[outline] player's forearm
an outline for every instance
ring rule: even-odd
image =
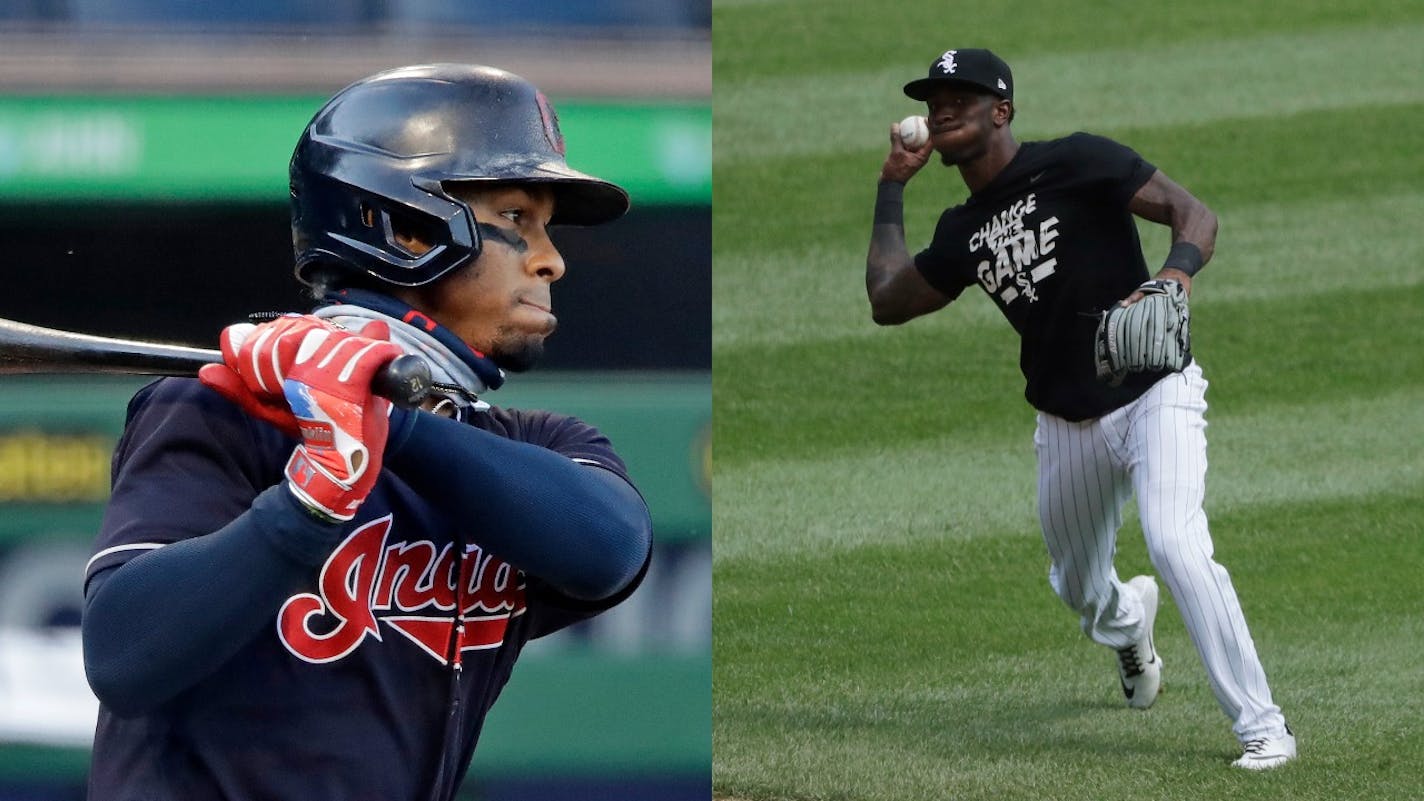
[[[212,674],[267,625],[283,601],[340,540],[347,528],[320,522],[301,511],[285,487],[278,485],[259,495],[252,508],[219,531],[166,545],[92,577],[87,588],[82,628],[85,669],[96,696],[118,714],[137,714],[153,709]]]
[[[431,414],[400,411],[393,412],[390,442],[386,451],[386,466],[436,507],[460,522],[481,546],[569,596],[583,600],[600,600],[613,596],[637,576],[651,548],[651,524],[646,506],[631,485],[603,468],[582,465],[545,448],[514,441]]]
[[[883,180],[878,186],[870,245],[866,263],[866,292],[872,308],[872,317],[877,324],[887,325],[906,321],[902,299],[896,293],[895,277],[907,269],[914,269],[905,241],[903,218],[903,183]]]
[[[1173,244],[1188,243],[1196,247],[1200,253],[1201,263],[1197,269],[1206,264],[1213,255],[1218,229],[1218,220],[1215,214],[1204,204],[1189,196],[1188,201],[1173,208],[1171,218],[1172,238]]]
[[[1217,235],[1217,217],[1209,208],[1184,188],[1158,170],[1149,179],[1130,199],[1128,207],[1133,214],[1156,223],[1170,226],[1173,246],[1189,245],[1199,252],[1199,264],[1189,265],[1184,271],[1189,276],[1211,259]]]
[[[1155,278],[1173,280],[1181,283],[1190,296],[1193,277],[1202,269],[1213,254],[1217,230],[1217,217],[1204,205],[1187,194],[1184,201],[1170,209],[1169,220],[1173,234],[1173,244]],[[1135,292],[1129,299],[1140,297],[1140,292]]]
[[[952,299],[932,285],[924,278],[905,244],[902,202],[903,184],[891,181],[882,181],[878,192],[870,246],[866,264],[866,291],[872,307],[872,318],[878,325],[897,325],[944,307]]]

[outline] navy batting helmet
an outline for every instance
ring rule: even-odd
[[[470,208],[445,189],[446,181],[538,183],[552,188],[556,199],[552,224],[592,225],[617,219],[629,209],[628,194],[620,187],[567,167],[556,114],[544,95],[525,79],[498,69],[474,65],[436,64],[401,68],[374,75],[346,87],[321,108],[303,132],[290,163],[293,238],[298,279],[309,285],[322,272],[326,282],[365,275],[389,284],[412,287],[427,284],[478,257],[482,245]],[[391,220],[434,247],[418,255],[396,243]]]

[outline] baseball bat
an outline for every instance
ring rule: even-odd
[[[0,318],[0,374],[81,373],[194,376],[204,364],[223,362],[221,351],[180,345],[97,336],[47,328]],[[392,361],[373,380],[372,388],[375,393],[406,409],[418,407],[431,389],[432,377],[428,363],[421,356],[406,354]]]

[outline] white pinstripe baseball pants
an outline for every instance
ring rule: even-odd
[[[1113,563],[1123,504],[1135,492],[1150,559],[1174,599],[1206,670],[1211,687],[1239,739],[1284,735],[1285,723],[1271,693],[1229,575],[1213,558],[1213,547],[1203,507],[1206,471],[1205,406],[1206,381],[1195,363],[1182,372],[1166,376],[1135,402],[1100,418],[1076,423],[1039,412],[1035,441],[1039,467],[1039,515],[1051,561],[1050,584],[1064,602],[1080,614],[1084,632],[1097,643],[1116,649],[1132,643],[1140,634],[1142,607],[1137,595],[1118,579]]]

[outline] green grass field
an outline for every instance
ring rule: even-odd
[[[714,412],[715,418],[714,787],[719,799],[865,801],[944,799],[1417,799],[1424,798],[1424,192],[1424,3],[1207,0],[1191,3],[988,3],[714,0]],[[1022,399],[1016,336],[979,291],[903,328],[874,326],[862,282],[876,178],[892,122],[922,109],[899,90],[948,46],[990,46],[1015,68],[1020,141],[1088,130],[1127,142],[1210,205],[1222,219],[1216,257],[1193,287],[1194,349],[1210,380],[1208,505],[1218,558],[1232,573],[1275,694],[1300,739],[1300,760],[1260,776],[1228,767],[1239,751],[1175,609],[1165,597],[1157,631],[1169,688],[1147,713],[1122,707],[1112,653],[1089,642],[1049,588],[1034,504],[1033,412]],[[907,188],[906,227],[912,252],[927,243],[940,209],[965,197],[958,174],[933,163]],[[1152,571],[1135,521],[1119,537],[1121,576]],[[1166,256],[1168,230],[1143,226],[1149,265]]]

